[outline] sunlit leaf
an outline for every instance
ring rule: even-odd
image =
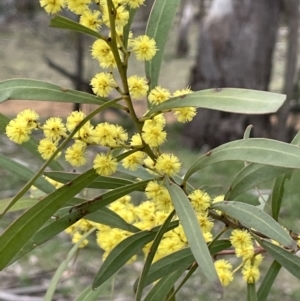
[[[127,23],[124,27],[123,32],[123,43],[125,48],[126,48],[128,44],[128,40],[130,29],[136,13],[137,9],[130,8],[129,11],[129,19]]]
[[[79,241],[74,245],[67,255],[66,259],[60,264],[55,273],[50,283],[49,282],[48,288],[44,297],[44,301],[52,301],[59,282],[63,274],[67,268],[71,260],[73,260],[73,259],[81,245],[84,241],[90,234],[96,230],[95,228],[94,228],[87,232],[87,233],[83,234]]]
[[[98,209],[97,212],[96,212],[89,214],[85,217],[86,219],[91,221],[109,226],[112,228],[116,228],[131,232],[138,232],[141,230],[139,229],[133,225],[126,222],[123,218],[113,211],[106,207],[105,207]]]
[[[62,16],[56,15],[58,16],[53,17],[50,22],[50,27],[64,29],[75,31],[81,33],[82,33],[98,38],[103,38],[103,36],[96,31],[95,31],[80,24],[79,23]]]
[[[233,200],[240,195],[252,188],[265,182],[273,179],[279,175],[287,172],[291,170],[290,169],[279,167],[252,163],[248,165],[239,172],[232,183],[228,191],[225,195],[224,200]]]
[[[171,199],[183,228],[188,242],[195,259],[207,278],[213,285],[216,290],[222,292],[223,289],[216,271],[208,248],[203,236],[198,220],[189,200],[186,195],[180,187],[166,179],[165,185],[169,192],[171,197]]]
[[[99,300],[99,296],[105,293],[107,289],[107,288],[110,284],[112,281],[113,276],[112,278],[109,279],[96,289],[93,289],[91,284],[85,289],[82,292],[76,299],[75,301],[95,301]]]
[[[289,171],[291,172],[277,176],[274,182],[271,197],[271,202],[272,216],[277,222],[278,220],[278,219],[281,207],[283,197],[284,193],[284,187],[286,179],[287,179],[291,178],[293,171]]]
[[[221,89],[213,89],[203,90],[182,96],[172,98],[152,108],[146,115],[146,117],[156,112],[172,110],[173,108],[190,107],[196,107],[234,113],[253,114],[260,114],[275,113],[280,107],[286,99],[285,95],[263,91],[234,88],[225,88]]]
[[[190,248],[185,248],[175,252],[164,257],[151,265],[147,278],[144,284],[144,287],[154,282],[175,271],[181,267],[186,267],[186,269],[194,263],[195,259],[192,252]],[[229,240],[219,240],[209,245],[209,249],[212,256],[213,255],[225,249],[230,248],[231,244]],[[139,278],[135,282],[134,287],[134,291],[136,291]]]
[[[24,198],[22,199],[21,199],[11,207],[8,211],[9,212],[13,212],[22,210],[27,209],[31,207],[36,204],[39,200],[38,199],[30,198]],[[12,200],[8,199],[2,199],[4,200],[0,200],[0,213],[1,215],[3,211],[10,202]]]
[[[4,268],[11,260],[26,244],[30,239],[56,211],[62,207],[67,201],[78,193],[97,177],[96,172],[92,169],[82,174],[67,186],[64,186],[58,189],[32,207],[23,214],[12,224],[5,231],[0,238],[0,270]],[[33,245],[36,242],[32,242]]]
[[[177,270],[169,274],[161,279],[150,291],[144,299],[144,301],[152,301],[165,300],[165,298],[174,285],[175,283],[179,278],[185,271],[185,269],[183,268],[178,268]]]
[[[152,60],[145,62],[145,66],[146,76],[149,81],[150,90],[155,87],[158,83],[159,74],[163,57],[163,56],[168,34],[176,14],[177,8],[180,3],[180,0],[155,0],[149,17],[147,26],[146,31],[146,35],[152,38],[156,41],[156,45],[158,50]]]
[[[145,231],[139,232],[128,237],[122,241],[110,252],[105,260],[95,278],[93,283],[93,287],[96,288],[103,283],[106,279],[110,277],[123,266],[139,251],[148,243],[153,240],[156,235],[156,233],[161,227],[156,227],[150,231]],[[173,222],[168,225],[167,231],[179,226],[177,222]]]
[[[87,216],[92,213],[95,212],[108,205],[112,202],[123,196],[132,192],[138,190],[147,185],[148,181],[136,183],[122,187],[104,193],[98,197],[93,200],[85,201],[85,202],[73,207],[64,208],[63,213],[59,216],[52,216],[56,219],[47,225],[46,225],[41,229],[32,237],[28,241],[25,245],[20,251],[13,259],[10,263],[12,263],[32,250],[36,247],[44,243],[70,226],[80,219]],[[127,227],[126,230],[129,231],[133,228]]]
[[[256,289],[255,282],[253,283],[247,283],[247,301],[258,301],[257,295],[256,293]]]
[[[267,241],[262,239],[256,238],[261,246],[270,254],[274,257],[275,260],[293,275],[299,279],[300,279],[300,258],[294,254],[278,246]]]
[[[34,176],[36,172],[29,168],[5,156],[0,153],[0,167],[8,171],[22,180],[26,182],[27,182]],[[50,193],[54,191],[55,189],[53,185],[52,185],[46,180],[42,177],[41,177],[35,182],[35,186],[39,189],[46,193]]]
[[[101,189],[114,189],[123,186],[131,184],[135,183],[134,182],[129,180],[120,178],[112,177],[99,176],[96,180],[88,185],[88,188]],[[61,172],[46,172],[45,175],[50,178],[61,183],[67,183],[75,178],[79,175],[79,173]]]
[[[257,292],[257,297],[259,301],[266,301],[270,291],[279,272],[281,268],[281,264],[279,264],[275,259],[264,277]]]
[[[210,165],[220,162],[233,160],[237,160],[274,166],[288,168],[300,169],[300,148],[297,146],[269,139],[257,138],[251,138],[247,139],[239,140],[224,144],[201,156],[188,170],[185,176],[185,181],[198,170]]]
[[[139,278],[139,281],[136,292],[136,300],[134,301],[140,301],[142,296],[143,288],[144,288],[147,277],[151,264],[156,253],[162,238],[166,231],[168,226],[175,214],[175,210],[173,210],[163,224],[159,230],[151,245],[151,249],[148,254],[145,261],[143,269]]]
[[[237,219],[240,223],[249,228],[255,229],[255,230],[260,232],[266,236],[288,247],[295,247],[295,243],[288,233],[275,221],[272,217],[262,210],[254,206],[244,203],[232,201],[225,201],[223,202],[219,202],[212,205],[212,209],[220,210],[232,218]]]
[[[101,105],[107,102],[108,100],[91,94],[79,91],[69,89],[49,83],[37,80],[27,79],[9,79],[11,80],[0,81],[0,103],[9,100],[21,100],[44,101],[63,102],[68,103],[93,104],[97,105]],[[119,108],[118,104],[112,104],[111,107]]]

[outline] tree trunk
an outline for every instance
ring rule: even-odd
[[[236,87],[263,90],[267,90],[270,80],[273,54],[279,22],[280,8],[280,0],[214,0],[206,18],[204,19],[199,38],[198,54],[196,58],[196,63],[191,72],[190,84],[193,90],[200,90],[210,88]],[[187,124],[184,129],[184,136],[190,138],[192,146],[198,148],[206,144],[213,147],[228,141],[241,138],[247,124],[254,124],[252,135],[267,137],[270,131],[269,116],[248,116],[205,110],[201,109],[192,123]]]
[[[189,28],[194,17],[194,13],[193,0],[184,0],[182,4],[182,13],[179,27],[179,31],[177,44],[176,55],[178,57],[183,57],[187,55],[189,51],[188,32]]]
[[[284,104],[278,112],[278,124],[273,128],[276,132],[276,138],[281,141],[290,142],[294,133],[295,124],[287,125],[287,121],[290,114],[290,103],[294,96],[295,79],[297,70],[298,39],[299,19],[299,0],[283,0],[283,10],[286,16],[289,33],[288,32],[287,51],[287,55],[285,71],[285,81],[283,91],[284,94],[286,94],[286,100]]]

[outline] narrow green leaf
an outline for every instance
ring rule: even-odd
[[[108,101],[108,99],[103,98],[87,93],[79,91],[69,89],[49,83],[37,80],[27,79],[9,79],[11,80],[0,81],[0,103],[9,100],[21,100],[44,101],[62,102],[69,103],[74,103],[102,105]],[[116,104],[112,104],[111,107],[120,108],[120,106]]]
[[[152,108],[146,115],[147,116],[157,112],[171,110],[175,108],[188,107],[196,107],[234,113],[251,114],[260,114],[275,113],[280,107],[286,99],[285,95],[263,91],[252,90],[236,88],[225,88],[221,89],[211,89],[198,91],[187,95],[168,99],[168,100]]]
[[[300,131],[298,131],[298,132],[293,139],[291,143],[291,144],[298,145],[299,147],[300,143]]]
[[[175,209],[183,228],[190,247],[195,258],[195,259],[207,278],[213,285],[217,291],[222,292],[223,289],[213,263],[209,250],[205,241],[198,221],[195,213],[191,205],[189,200],[181,188],[166,179],[165,184],[170,194]]]
[[[286,180],[286,179],[290,179],[293,173],[293,169],[291,171],[282,175],[276,177],[273,186],[271,198],[271,203],[272,215],[275,220],[279,220],[278,219],[281,207],[283,197],[284,193],[284,188]],[[297,145],[300,143],[300,131],[299,131],[294,138],[290,144]]]
[[[271,180],[278,176],[290,171],[290,169],[279,167],[252,163],[248,165],[239,172],[232,183],[224,198],[226,200],[233,200],[248,190],[267,181]]]
[[[282,142],[269,139],[257,138],[250,138],[248,139],[238,140],[224,144],[201,156],[188,170],[184,179],[186,180],[197,171],[205,167],[219,162],[231,160],[237,160],[274,166],[288,168],[300,169],[300,149],[298,146],[292,145]]]
[[[77,32],[86,34],[100,39],[104,37],[96,31],[95,31],[84,26],[80,24],[79,23],[64,17],[60,16],[57,15],[50,20],[50,27],[64,29],[75,31]]]
[[[281,207],[283,197],[284,193],[284,187],[286,179],[290,179],[290,178],[292,175],[293,171],[288,172],[290,173],[279,175],[281,176],[277,176],[274,182],[271,197],[271,202],[272,216],[277,222],[278,220],[278,219]]]
[[[250,138],[251,131],[253,127],[253,125],[248,125],[244,133],[243,139],[247,139]]]
[[[175,283],[185,271],[185,269],[183,268],[179,268],[174,272],[162,278],[150,291],[144,299],[144,301],[153,301],[164,300],[167,295],[174,285]]]
[[[87,215],[85,218],[91,221],[109,226],[112,228],[116,228],[135,233],[141,231],[141,230],[133,225],[128,223],[120,216],[113,211],[106,207],[105,207],[98,209],[97,212],[92,213]]]
[[[281,268],[281,264],[280,264],[275,260],[274,260],[263,280],[257,292],[257,297],[259,301],[266,301],[270,291],[279,272]]]
[[[156,178],[160,175],[156,175],[158,176],[149,173],[146,169],[142,167],[138,167],[137,170],[133,171],[129,170],[124,168],[120,162],[119,162],[117,170],[119,173],[132,176],[135,179],[140,178],[143,180],[151,180]]]
[[[12,224],[6,230],[0,237],[0,270],[4,268],[24,246],[30,239],[43,225],[47,220],[71,198],[78,193],[97,177],[96,172],[92,169],[91,169],[80,176],[70,183],[58,189],[29,209]]]
[[[220,210],[232,218],[237,219],[240,223],[249,228],[255,229],[270,238],[288,247],[295,247],[295,243],[288,233],[270,216],[262,210],[254,206],[244,203],[232,201],[226,201],[213,204],[212,209]]]
[[[168,34],[176,14],[177,8],[180,4],[180,0],[155,0],[149,17],[147,26],[146,31],[146,35],[152,38],[156,41],[156,46],[158,50],[152,60],[145,62],[145,66],[146,76],[149,81],[150,90],[157,86],[163,56]]]
[[[49,285],[44,298],[44,301],[52,301],[59,282],[64,272],[80,247],[83,242],[90,234],[96,230],[96,228],[93,228],[82,236],[79,241],[75,244],[69,252],[65,260],[60,264],[53,277]]]
[[[166,301],[176,301],[175,294],[176,296],[174,284],[173,286],[169,292],[168,293],[166,297]]]
[[[93,289],[91,284],[77,297],[75,301],[95,301],[99,300],[99,296],[103,294],[107,289],[107,288],[110,284],[112,282],[112,278],[111,278],[107,280],[104,283],[96,289]]]
[[[22,199],[21,199],[8,210],[8,212],[13,212],[22,210],[27,209],[31,207],[40,201],[38,199],[30,198],[24,198]],[[2,213],[8,204],[10,203],[11,199],[2,199],[4,200],[0,200],[0,214],[2,214]]]
[[[258,301],[258,300],[256,292],[256,288],[255,283],[248,283],[247,286],[247,301]]]
[[[135,182],[125,179],[121,178],[111,177],[99,176],[95,181],[89,184],[87,188],[102,189],[113,189],[121,187],[127,185],[132,184]],[[79,173],[59,172],[46,172],[45,175],[50,178],[61,183],[67,183],[75,178],[79,175]]]
[[[171,254],[164,257],[151,265],[147,278],[144,284],[144,287],[154,282],[175,271],[181,267],[185,267],[187,270],[195,261],[195,259],[192,252],[190,248],[185,248],[175,252]],[[213,255],[225,249],[230,248],[231,244],[229,240],[219,240],[209,245],[209,249],[212,256]],[[139,278],[134,282],[134,291],[136,291]]]
[[[188,272],[186,273],[185,274],[184,278],[183,278],[176,288],[176,290],[173,290],[172,296],[171,294],[170,297],[173,297],[175,300],[175,297],[178,292],[184,285],[188,280],[194,273],[197,269],[198,267],[198,263],[197,265],[196,262],[188,269]],[[173,299],[168,299],[165,301],[170,301]]]
[[[139,280],[136,292],[136,301],[140,301],[142,296],[143,289],[145,286],[145,284],[150,267],[157,250],[162,238],[166,231],[168,226],[175,214],[175,210],[173,210],[158,231],[156,237],[155,237],[151,246],[151,249],[148,254],[140,277],[139,276]]]
[[[190,248],[186,248],[181,250],[180,250],[173,253],[164,257],[156,262],[151,266],[145,282],[144,287],[164,277],[169,274],[173,273],[175,271],[179,268],[184,267],[186,270],[195,260]],[[136,293],[138,283],[139,281],[139,277],[134,284],[134,290]]]
[[[37,149],[38,145],[38,141],[33,137],[31,137],[30,140],[22,144],[22,148],[23,147],[26,149],[32,154],[39,160],[42,162],[44,162],[44,161],[41,156],[38,152]],[[3,133],[4,135],[6,127],[10,120],[9,118],[8,118],[4,115],[0,113],[0,133]],[[51,161],[49,165],[50,168],[54,170],[63,170],[63,167],[56,161]],[[0,84],[1,86],[1,81]]]
[[[129,18],[128,22],[125,26],[123,30],[123,43],[125,48],[127,48],[128,43],[128,39],[131,26],[132,23],[136,13],[137,9],[130,8],[129,11]]]
[[[110,277],[123,266],[139,251],[148,243],[153,240],[156,235],[156,232],[161,228],[160,227],[156,227],[150,231],[144,231],[136,233],[120,242],[109,254],[103,263],[93,282],[93,288],[95,288],[102,284],[106,279]],[[178,226],[177,222],[169,223],[168,230],[170,230]]]
[[[14,175],[27,182],[35,175],[35,171],[5,156],[0,153],[0,167],[10,172]],[[49,182],[42,177],[40,177],[35,183],[34,185],[39,189],[46,193],[50,193],[54,191],[56,189]]]
[[[231,243],[230,240],[226,239],[221,239],[214,241],[211,244],[210,242],[209,248],[211,255],[215,255],[215,254],[231,247]]]
[[[300,258],[294,254],[284,249],[265,240],[257,238],[256,236],[256,239],[259,243],[267,252],[273,256],[275,260],[293,275],[299,279],[300,279]]]
[[[68,211],[63,215],[56,217],[54,221],[49,224],[45,226],[40,230],[32,237],[28,241],[25,245],[20,251],[13,259],[10,263],[12,263],[32,250],[36,247],[44,243],[70,226],[80,219],[92,213],[97,211],[106,206],[112,202],[123,196],[132,192],[138,190],[147,185],[148,181],[143,181],[115,189],[111,191],[105,193],[91,201],[91,200],[85,202],[76,206],[69,208],[64,208],[63,212]],[[126,230],[131,231],[129,230],[133,228],[127,228]]]

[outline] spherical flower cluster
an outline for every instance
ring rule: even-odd
[[[47,119],[45,123],[42,127],[44,134],[45,137],[54,141],[57,141],[61,139],[62,138],[66,138],[67,134],[67,130],[61,118],[57,117],[52,117],[48,119]]]
[[[26,109],[18,114],[15,119],[11,120],[6,127],[6,134],[9,139],[14,142],[18,144],[21,144],[28,141],[33,130],[38,128],[38,121],[39,117],[37,113],[35,111],[28,109]]]
[[[190,193],[188,196],[195,211],[197,216],[198,221],[202,231],[204,238],[206,242],[211,242],[213,238],[211,231],[214,225],[214,224],[213,220],[209,217],[208,210],[211,204],[211,197],[205,192],[201,190],[197,189]]]
[[[143,162],[146,155],[144,152],[140,151],[137,151],[129,155],[122,160],[122,164],[124,168],[134,171],[138,169],[139,166],[143,165]],[[130,144],[131,145],[133,149],[138,149],[142,147],[143,145],[143,143],[140,134],[134,134],[131,139]]]
[[[79,141],[75,141],[75,143],[67,149],[65,153],[65,157],[66,161],[70,163],[72,166],[76,166],[77,167],[85,165],[87,161],[86,156],[86,148],[87,146],[85,142]]]
[[[37,124],[38,117],[37,113],[31,110],[24,110],[18,114],[16,118],[10,121],[6,128],[6,133],[9,139],[17,143],[21,143],[29,141],[31,132],[35,129],[42,129],[45,137],[39,141],[37,149],[43,159],[48,160],[58,149],[59,143],[61,139],[67,137],[69,133],[76,129],[86,116],[82,111],[73,111],[67,118],[66,124],[58,117],[50,117],[43,125]],[[123,145],[128,138],[126,131],[120,126],[107,123],[99,123],[95,129],[88,120],[77,131],[73,137],[74,143],[65,150],[65,160],[73,166],[78,167],[85,165],[87,162],[87,146],[96,144],[112,148]],[[94,160],[94,167],[97,173],[103,175],[112,175],[116,170],[117,164],[117,160],[109,154],[97,154]],[[135,135],[132,139],[132,143],[142,143],[140,136]],[[142,165],[145,154],[137,151],[137,155],[142,157],[136,161]],[[62,153],[59,151],[56,158]]]
[[[21,144],[28,141],[30,138],[31,131],[27,126],[27,122],[24,120],[12,119],[6,127],[6,134],[10,140],[18,144]]]
[[[94,138],[97,144],[104,146],[113,147],[119,146],[124,144],[128,139],[128,135],[124,128],[118,125],[108,124],[110,123],[104,122],[106,123],[101,123],[96,126],[94,132]]]
[[[75,244],[81,239],[83,235],[91,229],[94,227],[93,223],[88,220],[84,219],[81,219],[69,227],[65,230],[66,233],[72,236],[72,242]],[[85,247],[88,243],[88,241],[89,240],[85,239],[80,246],[81,248]]]
[[[88,10],[89,4],[91,4],[92,1],[90,0],[66,0],[67,6],[68,9],[75,14],[80,15],[81,15],[86,11]]]
[[[191,201],[191,203],[196,212],[204,212],[210,207],[211,203],[211,199],[209,195],[205,192],[201,190],[197,189],[199,190],[195,190],[191,193],[188,196]]]
[[[230,239],[232,246],[236,249],[250,246],[254,246],[252,244],[252,238],[250,234],[247,230],[246,230],[237,229],[233,230],[231,234]]]
[[[140,99],[146,96],[149,89],[149,87],[146,78],[134,75],[128,78],[128,84],[130,93],[132,98],[136,99]]]
[[[248,283],[254,283],[259,280],[260,276],[259,266],[261,263],[263,259],[263,256],[260,254],[258,254],[250,260],[247,260],[244,264],[242,270],[243,279]]]
[[[116,62],[113,53],[110,48],[106,41],[102,40],[103,39],[98,39],[93,43],[91,51],[92,57],[98,61],[100,65],[100,67],[104,69],[110,68],[112,69],[117,67]]]
[[[130,7],[134,9],[139,7],[144,4],[145,0],[126,0],[126,2]]]
[[[124,5],[115,5],[116,12],[115,21],[116,29],[117,29],[121,30],[128,22],[129,18],[129,13],[126,9]],[[103,15],[103,22],[106,26],[110,27],[110,20],[109,15],[110,13],[107,6],[107,3],[103,4],[105,5],[101,5],[101,7]]]
[[[174,112],[174,116],[176,117],[179,122],[184,123],[192,121],[192,120],[196,115],[197,113],[196,108],[192,107],[180,107],[182,108],[178,108],[171,110]],[[173,97],[183,96],[189,94],[193,93],[193,92],[188,86],[188,88],[180,90],[178,90],[173,93]],[[183,100],[184,102],[184,97]]]
[[[102,72],[97,74],[96,74],[94,78],[91,80],[91,84],[93,92],[98,96],[103,97],[107,97],[109,94],[113,89],[114,88],[118,87],[118,85],[116,81],[111,73],[106,73]]]
[[[65,5],[65,0],[40,0],[40,6],[43,7],[48,14],[55,14],[61,11],[62,9]]]
[[[155,105],[157,105],[167,100],[171,97],[171,94],[169,90],[161,87],[159,86],[156,87],[150,91],[148,98],[149,102]]]
[[[138,166],[141,166],[143,163],[145,157],[145,153],[141,151],[137,151],[134,153],[129,155],[122,160],[122,164],[124,168],[134,171],[137,170]]]
[[[220,260],[215,261],[214,265],[215,265],[216,270],[222,285],[224,286],[228,286],[233,280],[233,276],[232,267],[231,263],[224,259],[220,259]]]
[[[108,154],[100,153],[102,154],[97,154],[93,162],[93,167],[99,175],[105,176],[109,176],[116,172],[117,166],[117,160],[109,154]]]
[[[247,230],[236,229],[231,232],[230,241],[232,245],[235,249],[236,256],[242,258],[243,262],[243,266],[242,271],[243,279],[248,283],[253,283],[257,281],[260,277],[260,273],[258,267],[261,263],[263,258],[261,254],[255,255],[254,248],[252,241],[252,238],[250,234]]]
[[[174,208],[172,204],[171,198],[167,189],[161,184],[160,184],[156,181],[150,181],[147,185],[146,190],[145,188],[145,193],[148,199],[152,201],[158,211],[169,212]]]
[[[100,11],[94,10],[93,11],[89,10],[85,10],[82,14],[80,18],[79,23],[86,27],[96,31],[99,30],[102,22],[100,19]]]
[[[166,153],[159,156],[156,161],[155,168],[159,173],[167,175],[171,177],[177,174],[180,170],[181,164],[176,156],[172,154],[166,154]]]
[[[48,138],[43,138],[45,139],[40,140],[38,147],[38,151],[41,155],[44,160],[48,160],[54,153],[57,149],[58,145],[58,140],[54,141],[53,140]]]
[[[145,142],[151,147],[155,147],[159,146],[165,142],[166,140],[167,134],[164,130],[165,122],[166,124],[165,118],[161,115],[157,115],[159,116],[155,116],[153,119],[147,120],[146,120],[142,129],[142,137]]]
[[[146,35],[141,35],[134,39],[131,39],[129,44],[131,48],[131,50],[135,55],[138,61],[148,61],[152,59],[156,53],[157,49],[156,47],[156,43],[154,39],[150,38]]]

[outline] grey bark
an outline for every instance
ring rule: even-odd
[[[280,13],[280,0],[214,0],[201,28],[196,62],[191,72],[190,83],[193,91],[211,88],[236,87],[263,90],[267,90],[270,80],[272,64],[272,57],[275,45]],[[193,122],[186,125],[184,129],[184,136],[189,138],[192,146],[198,148],[205,144],[214,147],[222,143],[242,137],[245,128],[249,123],[254,125],[252,133],[256,136],[269,136],[270,129],[269,116],[248,116],[210,111],[211,110],[199,110],[197,115]]]
[[[279,140],[287,142],[291,140],[294,130],[293,131],[294,123],[288,126],[287,123],[288,117],[290,113],[290,103],[294,96],[295,79],[297,70],[298,39],[299,20],[299,0],[282,0],[283,10],[286,16],[289,33],[288,34],[286,67],[285,68],[285,81],[283,91],[284,94],[286,94],[286,100],[284,104],[278,112],[278,124],[274,128],[277,134],[276,137]]]
[[[193,0],[184,0],[182,6],[182,13],[179,27],[178,42],[177,40],[176,56],[179,57],[183,57],[187,55],[189,51],[188,32],[192,21],[194,17],[194,13]]]

